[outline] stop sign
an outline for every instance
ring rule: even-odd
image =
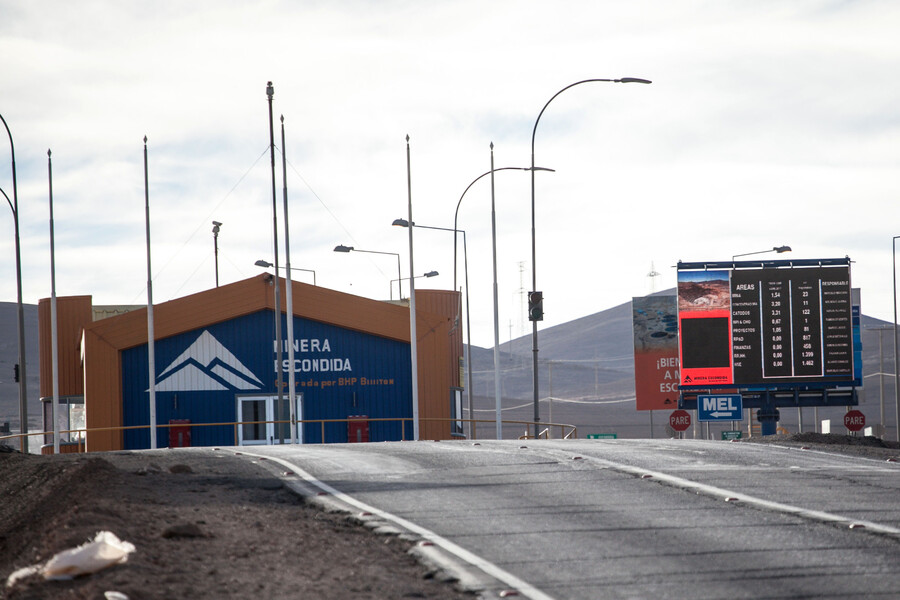
[[[675,410],[670,416],[669,422],[673,430],[681,432],[686,430],[691,424],[691,416],[686,410]]]
[[[844,424],[847,429],[854,432],[862,429],[865,425],[865,415],[858,410],[851,410],[844,414]]]

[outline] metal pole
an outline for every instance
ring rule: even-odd
[[[217,241],[219,229],[220,225],[215,222],[214,223],[213,233],[214,237],[214,249],[215,271],[215,281],[216,287],[219,287],[219,279],[218,256],[218,246]]]
[[[503,440],[502,429],[502,406],[501,389],[500,368],[499,325],[497,267],[496,220],[494,174],[494,164],[493,141],[490,145],[491,179],[491,209],[492,233],[493,279],[493,297],[494,353],[494,376],[496,439]]]
[[[458,231],[458,215],[461,203],[466,194],[476,182],[488,175],[493,175],[494,172],[506,170],[529,170],[533,173],[536,170],[548,171],[552,172],[555,170],[548,168],[506,167],[500,168],[493,168],[489,171],[482,174],[475,178],[466,188],[459,198],[455,212],[454,221],[454,232]],[[457,241],[455,233],[454,235],[454,289],[456,289],[457,263]],[[472,400],[471,396],[474,390],[471,387],[471,374],[469,374],[470,387],[466,390],[469,397],[469,406],[472,407]],[[467,368],[471,369],[471,360],[467,359]],[[468,309],[468,291],[467,292],[467,311]],[[464,245],[465,243],[465,231],[464,234]],[[468,279],[466,285],[468,290]],[[472,417],[470,409],[470,418]]]
[[[548,362],[548,422],[553,424],[552,406],[553,406],[552,383],[552,374],[553,360],[549,361]],[[548,427],[547,431],[548,431],[549,438],[552,438],[552,433],[551,428]]]
[[[643,79],[626,77],[618,79],[606,79],[596,78],[579,81],[571,84],[561,89],[549,99],[541,110],[534,124],[531,145],[531,220],[532,258],[532,291],[537,291],[536,264],[536,250],[535,179],[534,175],[535,167],[535,140],[537,127],[542,115],[551,102],[564,91],[581,84],[594,82],[633,83],[651,84],[651,81]],[[540,420],[539,401],[538,352],[538,330],[537,321],[533,319],[532,340],[533,366],[533,395],[535,430],[537,433],[537,424]]]
[[[398,266],[398,300],[402,302],[402,284],[401,265],[400,256],[401,255],[397,254]],[[412,271],[411,276],[412,278]],[[391,293],[392,295],[392,288]]]
[[[13,186],[13,200],[10,204],[13,213],[16,256],[17,293],[19,388],[20,434],[22,434],[21,449],[23,453],[28,453],[28,425],[26,371],[25,333],[21,267],[21,250],[19,230],[19,219],[17,195],[17,179],[15,161],[14,142],[8,124],[0,113],[0,118],[7,132],[10,144],[11,158],[11,166]]]
[[[50,228],[51,287],[51,348],[52,402],[51,418],[52,422],[54,455],[60,453],[59,401],[58,354],[57,302],[55,279],[55,242],[53,208],[52,173],[52,162],[50,149],[48,149],[48,169]]]
[[[900,380],[898,380],[898,373],[900,373],[900,368],[898,368],[898,362],[900,362],[900,355],[898,355],[898,329],[897,306],[897,286],[896,263],[896,241],[900,236],[894,236],[892,241],[893,277],[893,299],[894,321],[894,378],[896,439],[900,442]]]
[[[883,438],[885,434],[885,410],[884,387],[884,363],[883,340],[883,336],[884,328],[879,328],[879,370],[880,396],[880,423],[882,427],[881,437]]]
[[[284,215],[286,271],[286,314],[288,349],[288,389],[290,424],[290,444],[296,443],[296,437],[297,421],[294,358],[293,307],[291,270],[290,261],[289,224],[288,195],[286,181],[286,153],[284,123],[284,118],[282,114],[281,120],[282,155],[283,159],[283,205]]]
[[[538,367],[539,363],[538,336],[538,321],[533,319],[529,312],[529,317],[532,321],[532,332],[533,406],[534,435],[536,439],[540,419],[539,396],[539,378]],[[534,133],[532,140],[531,165],[531,229],[532,247],[531,251],[532,265],[532,291],[537,291],[536,264],[536,241],[535,208],[535,180]],[[533,129],[536,133],[537,121]]]
[[[470,437],[474,438],[473,405],[472,401],[473,383],[472,377],[471,346],[470,310],[469,301],[469,290],[467,260],[467,253],[466,232],[463,230],[464,264],[464,273],[466,292],[466,336],[467,340],[466,349],[466,369],[467,383],[466,390],[467,394],[468,414],[470,430]]]
[[[268,108],[270,135],[270,148],[272,179],[273,216],[273,233],[275,273],[274,282],[275,325],[276,359],[275,363],[277,398],[276,416],[280,416],[283,410],[283,392],[282,375],[283,369],[282,354],[281,315],[279,277],[278,271],[279,265],[278,254],[277,209],[275,162],[274,130],[272,105],[274,92],[273,82],[268,82],[266,91],[268,100]],[[279,441],[283,443],[283,436],[279,426]]]
[[[419,421],[417,355],[417,342],[415,296],[415,286],[413,277],[414,269],[413,234],[413,223],[411,183],[411,168],[409,136],[407,134],[406,141],[408,192],[408,221],[410,226],[408,227],[409,241],[410,283],[410,331],[412,395],[413,441],[419,441]]]
[[[155,381],[155,340],[152,293],[151,252],[150,237],[150,224],[149,201],[148,163],[147,138],[145,134],[144,140],[145,213],[147,256],[147,283],[148,305],[147,309],[148,329],[148,360],[149,382],[149,410],[150,432],[150,449],[157,449],[157,437]]]

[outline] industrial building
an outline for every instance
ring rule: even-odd
[[[272,422],[289,420],[288,368],[294,370],[299,442],[306,443],[405,440],[413,439],[413,419],[409,306],[405,303],[378,301],[292,281],[294,339],[282,341],[282,394],[277,391],[274,277],[264,274],[153,306],[157,446],[269,444],[290,441],[289,424]],[[148,317],[146,307],[94,307],[90,296],[57,297],[58,374],[60,405],[58,416],[60,430],[86,430],[86,434],[64,434],[65,445],[89,451],[150,448],[150,371],[148,365]],[[456,320],[460,308],[458,291],[416,290],[416,310],[419,433],[421,439],[450,439],[460,430],[458,405],[462,340]],[[45,431],[52,431],[51,300],[39,302],[41,386]],[[294,345],[293,365],[288,362],[288,343]],[[286,315],[282,309],[280,331],[286,332]],[[284,308],[285,283],[280,279],[281,304]]]

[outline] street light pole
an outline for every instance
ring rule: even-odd
[[[316,271],[311,269],[298,268],[294,267],[290,267],[290,271],[300,271],[312,273],[313,277],[313,285],[316,286]],[[260,259],[255,262],[255,266],[259,266],[265,268],[274,267],[274,264],[264,260]],[[283,269],[286,267],[279,267]]]
[[[17,296],[19,379],[19,406],[20,418],[21,448],[24,453],[28,453],[28,428],[25,343],[21,264],[21,253],[19,229],[19,218],[17,196],[17,187],[14,144],[11,132],[5,119],[0,113],[0,118],[7,132],[10,144],[13,190],[13,198],[12,203],[7,195],[3,193],[12,210],[14,221],[15,250],[16,254]]]
[[[413,224],[413,226],[425,229],[440,230],[454,233],[454,291],[458,290],[457,284],[456,261],[456,233],[463,233],[464,263],[465,307],[466,318],[465,349],[465,358],[467,410],[470,429],[470,438],[472,434],[472,424],[473,414],[471,388],[472,390],[471,356],[470,317],[467,254],[466,231],[456,228],[456,222],[454,229]],[[408,227],[410,223],[405,219],[395,219],[391,225],[395,226]],[[456,321],[459,322],[459,314]]]
[[[786,245],[782,245],[765,250],[739,254],[733,255],[732,260],[733,261],[738,257],[748,256],[753,255],[767,253],[771,252],[782,253],[793,251],[791,247]]]
[[[402,278],[401,271],[400,255],[397,253],[366,250],[362,250],[351,246],[339,245],[334,248],[334,252],[347,253],[352,252],[350,251],[356,252],[371,253],[387,255],[392,255],[397,257],[398,271],[398,281]],[[397,284],[400,289],[400,300],[402,300],[402,289],[401,284]],[[392,295],[392,288],[391,293]]]
[[[737,254],[732,256],[732,263],[736,258],[772,252],[781,253],[793,251],[791,247],[786,245],[777,246],[767,250]],[[752,436],[752,411],[748,407],[745,411],[748,429],[748,436]],[[801,426],[798,429],[802,428],[802,408],[798,406],[798,422]],[[818,421],[817,416],[814,415],[814,419],[816,423],[815,427],[818,428]],[[732,429],[735,429],[735,423],[732,421]]]
[[[557,92],[549,99],[541,110],[534,124],[531,145],[531,227],[532,249],[532,292],[537,291],[536,263],[536,226],[535,203],[535,140],[537,127],[544,112],[551,102],[563,92],[573,87],[583,84],[593,82],[634,83],[650,84],[652,82],[644,79],[627,77],[618,79],[587,79],[570,84]],[[535,434],[537,434],[537,424],[540,420],[539,401],[538,348],[538,320],[529,315],[533,325],[532,337],[533,367],[533,395]]]
[[[434,277],[439,275],[438,271],[433,270],[428,272],[421,274],[423,275],[414,276],[413,279],[425,278],[429,278]],[[392,279],[390,282],[390,293],[392,297],[392,286],[395,281],[399,282],[401,279]],[[411,279],[409,278],[403,278],[406,279]]]
[[[539,167],[502,167],[500,168],[493,168],[475,178],[466,188],[459,198],[454,215],[454,225],[453,232],[463,231],[464,247],[464,259],[466,263],[465,277],[467,291],[468,289],[467,254],[465,251],[466,240],[465,231],[458,229],[458,216],[461,203],[466,194],[473,186],[477,182],[481,179],[496,172],[506,170],[533,171],[543,171],[554,172],[554,169]],[[467,388],[466,387],[470,421],[473,416],[472,412],[473,408],[472,397],[473,392],[471,370],[471,344],[469,316],[468,295],[467,296],[466,305],[467,315],[467,331],[468,343],[466,352]],[[454,233],[454,289],[456,289],[457,271],[457,235]]]

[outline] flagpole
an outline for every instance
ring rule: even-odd
[[[493,267],[493,306],[494,328],[494,373],[496,438],[499,440],[503,439],[502,428],[502,405],[500,365],[499,319],[498,300],[497,265],[496,226],[494,160],[493,141],[490,145],[491,169],[491,200]]]
[[[52,180],[52,167],[51,150],[48,149],[49,210],[51,274],[51,346],[52,358],[51,362],[52,384],[52,409],[51,416],[53,428],[54,454],[60,454],[60,433],[58,417],[59,413],[58,348],[57,311],[57,301],[55,281],[55,247]]]
[[[285,268],[286,278],[286,320],[288,347],[288,362],[289,366],[288,373],[288,394],[290,406],[290,432],[291,444],[296,443],[297,418],[294,361],[293,305],[290,254],[288,197],[286,179],[286,155],[284,121],[283,115],[281,115],[281,132],[283,167],[283,199],[286,264]]]
[[[147,260],[147,299],[148,347],[149,395],[150,449],[157,449],[157,437],[155,381],[155,341],[153,311],[150,236],[148,165],[147,136],[144,135],[144,173],[145,195],[146,248]]]
[[[411,170],[409,136],[407,134],[406,139],[408,187],[408,228],[410,253],[409,257],[410,267],[410,300],[409,304],[410,316],[411,371],[412,385],[412,403],[413,437],[415,441],[419,441],[419,417],[418,394],[417,349],[416,314],[413,253],[413,224],[411,182]]]

